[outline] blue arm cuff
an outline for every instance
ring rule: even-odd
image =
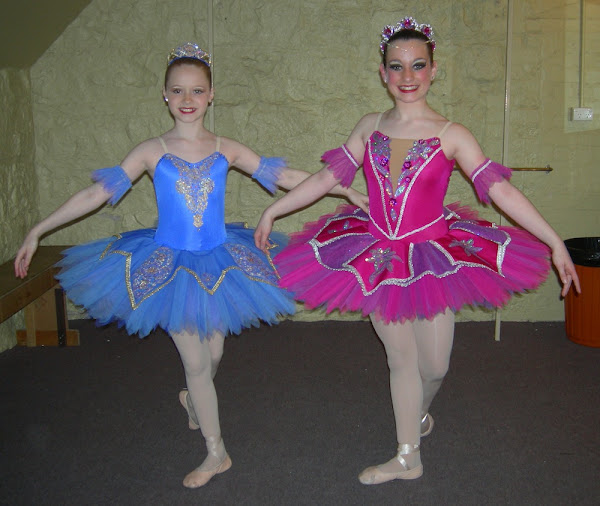
[[[106,168],[96,170],[93,172],[91,177],[93,181],[100,183],[107,192],[111,193],[111,198],[107,201],[111,205],[115,205],[131,187],[131,182],[122,167],[118,166]]]
[[[252,178],[256,180],[263,187],[273,195],[277,189],[276,183],[282,171],[287,165],[287,164],[284,158],[274,157],[266,158],[268,157],[261,157],[258,169],[252,174]]]

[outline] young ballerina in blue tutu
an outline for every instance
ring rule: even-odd
[[[253,230],[224,222],[225,185],[228,169],[235,165],[272,193],[278,186],[289,190],[308,177],[308,173],[287,168],[283,159],[260,157],[249,148],[233,140],[215,135],[204,127],[204,116],[213,98],[210,55],[191,42],[173,50],[168,58],[163,95],[174,121],[174,127],[160,136],[142,142],[127,155],[119,166],[97,170],[91,176],[96,183],[78,192],[28,233],[15,259],[15,275],[24,278],[42,235],[91,212],[106,203],[115,205],[145,170],[153,178],[159,217],[157,228],[130,231],[67,249],[59,265],[62,269],[57,277],[71,300],[82,307],[101,325],[114,321],[143,338],[158,326],[168,332],[177,347],[185,370],[187,389],[180,392],[179,399],[188,414],[190,429],[201,429],[209,453],[201,465],[185,477],[183,485],[192,489],[204,485],[216,474],[226,471],[231,465],[221,434],[216,393],[213,380],[223,352],[224,336],[264,322],[276,323],[279,316],[293,314],[295,307],[291,294],[278,286],[278,276],[271,259],[287,241],[284,235],[271,233],[265,253],[254,246]],[[345,196],[360,204],[362,194],[338,186],[332,193]]]

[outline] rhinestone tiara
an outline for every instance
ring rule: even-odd
[[[407,16],[394,25],[386,25],[382,31],[381,35],[382,39],[380,46],[381,53],[383,54],[390,38],[398,32],[405,30],[413,30],[421,33],[427,37],[428,41],[431,45],[434,52],[435,50],[434,32],[430,24],[419,24],[413,17]]]
[[[199,60],[211,68],[211,54],[203,50],[196,44],[191,42],[188,42],[170,51],[167,61],[167,66],[171,65],[176,60],[184,58],[189,58]]]

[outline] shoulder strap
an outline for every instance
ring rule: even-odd
[[[381,118],[382,118],[383,112],[380,112],[377,117],[376,122],[374,128],[374,130],[378,130]]]
[[[215,151],[218,152],[219,152],[220,148],[221,140],[220,136],[217,136],[216,139],[216,147]]]
[[[158,140],[159,140],[163,148],[165,153],[168,153],[167,147],[165,142],[160,135],[159,137],[158,135]]]
[[[451,121],[448,121],[444,126],[437,136],[437,137],[441,139],[441,138],[448,128],[452,123]]]

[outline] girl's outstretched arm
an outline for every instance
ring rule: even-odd
[[[306,206],[314,202],[332,190],[339,182],[332,173],[326,167],[306,179],[290,191],[283,197],[275,202],[264,211],[255,230],[255,243],[258,248],[265,250],[268,238],[272,230],[273,223],[276,218],[294,211]]]
[[[268,165],[270,161],[277,160],[283,161],[283,159],[270,159],[262,158],[252,150],[246,146],[236,141],[226,138],[222,138],[222,145],[231,164],[237,167],[247,174],[255,178],[265,169],[264,162]],[[277,169],[277,177],[271,182],[284,190],[290,190],[296,187],[306,179],[311,176],[310,172],[291,168],[286,166],[282,166]],[[366,195],[363,194],[351,188],[346,188],[340,185],[336,183],[327,193],[334,195],[346,197],[349,201],[366,211]],[[274,190],[274,188],[267,188],[269,191]],[[268,166],[266,172],[269,172]]]
[[[17,253],[14,265],[16,276],[22,278],[26,276],[32,257],[37,249],[40,237],[45,234],[94,210],[106,202],[112,195],[104,189],[100,183],[96,183],[72,195],[68,200],[46,218],[35,225],[27,234],[22,245]]]
[[[350,202],[364,211],[368,214],[368,196],[350,187],[343,187],[336,179],[336,183],[326,194],[345,197]],[[314,175],[306,171],[294,169],[286,167],[282,172],[277,182],[277,186],[289,190],[293,189],[312,175]]]
[[[508,216],[526,230],[550,247],[552,252],[552,260],[563,285],[561,295],[566,297],[572,282],[579,293],[580,291],[579,280],[573,263],[563,241],[530,201],[515,187],[506,178],[498,177],[498,181],[491,184],[487,193],[491,200]],[[478,169],[486,166],[486,158],[474,136],[462,125],[453,124],[446,134],[450,145],[448,151],[450,158],[455,158],[467,176],[473,179]]]
[[[38,246],[40,238],[45,234],[52,231],[61,226],[77,219],[95,210],[107,202],[115,194],[107,190],[101,182],[97,182],[79,191],[73,195],[63,204],[47,217],[39,222],[29,231],[16,255],[14,266],[16,277],[24,278],[27,274],[31,260]],[[145,169],[148,164],[152,151],[157,149],[153,145],[154,140],[149,140],[137,146],[127,155],[119,167],[130,181],[137,179]]]
[[[364,153],[366,139],[372,130],[374,121],[378,114],[368,114],[361,119],[354,128],[344,145],[345,149],[350,157],[356,160],[361,160]],[[368,213],[368,196],[353,189],[347,184],[340,184],[339,180],[333,178],[336,183],[324,193],[312,201],[316,200],[325,194],[339,195],[345,197],[355,205]],[[293,169],[288,169],[281,174],[281,180],[276,183],[284,189],[292,189],[309,177],[317,176],[318,173],[311,175],[310,173]],[[322,182],[328,186],[332,180],[326,177]],[[354,162],[357,169],[358,163]]]
[[[546,221],[532,203],[516,188],[508,180],[503,180],[492,185],[489,191],[489,196],[498,207],[521,226],[550,247],[552,251],[552,261],[557,270],[563,286],[560,294],[565,297],[573,283],[577,292],[581,292],[579,281],[574,265],[563,241],[554,230]]]
[[[255,230],[255,243],[258,248],[265,250],[268,238],[272,228],[274,220],[278,217],[299,209],[312,203],[328,193],[334,193],[346,196],[350,201],[368,213],[368,197],[345,186],[349,186],[353,176],[342,186],[340,182],[347,174],[341,174],[337,176],[329,168],[329,163],[326,167],[306,178],[283,197],[265,210]],[[361,160],[364,153],[366,139],[372,130],[377,114],[370,114],[361,118],[351,133],[343,148],[348,156],[352,159],[356,169],[360,166],[355,160]]]

